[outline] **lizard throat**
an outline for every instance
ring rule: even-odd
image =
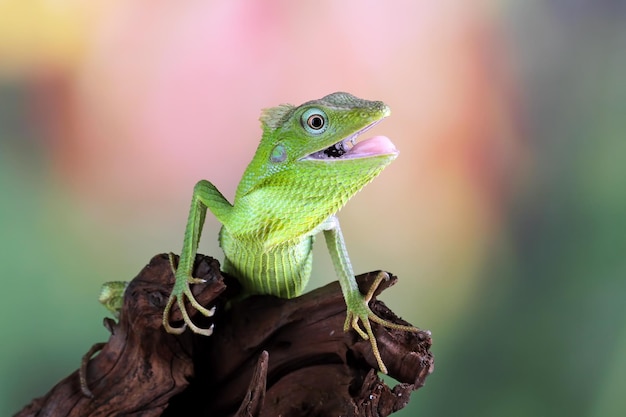
[[[304,160],[340,160],[362,158],[390,154],[397,154],[398,152],[392,142],[385,136],[375,136],[357,143],[357,137],[362,133],[368,130],[380,121],[377,121],[324,149],[315,152],[301,159]]]

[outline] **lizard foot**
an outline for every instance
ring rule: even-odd
[[[167,332],[173,334],[182,334],[188,326],[194,333],[206,336],[210,336],[213,332],[213,324],[208,328],[200,328],[193,323],[187,311],[184,301],[186,296],[192,306],[203,315],[210,318],[215,312],[215,307],[208,309],[201,305],[195,298],[190,288],[190,284],[197,284],[206,282],[206,280],[180,274],[177,271],[174,260],[174,256],[171,252],[169,255],[170,263],[176,279],[175,283],[163,313],[163,325]],[[175,302],[180,310],[185,324],[179,327],[172,326],[169,321],[170,311]]]
[[[389,279],[389,275],[381,270],[378,274],[374,282],[365,296],[358,293],[356,297],[348,302],[348,308],[346,320],[344,324],[344,331],[349,331],[352,327],[364,340],[370,340],[373,352],[381,372],[387,375],[387,369],[382,360],[378,346],[371,327],[370,320],[385,327],[403,331],[416,332],[420,330],[413,326],[401,325],[385,320],[379,317],[369,308],[369,304],[376,290],[382,281]],[[360,320],[366,330],[363,330],[359,324]]]

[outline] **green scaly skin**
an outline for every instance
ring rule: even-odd
[[[163,325],[168,332],[178,334],[188,327],[198,334],[210,335],[214,328],[201,329],[191,321],[184,304],[184,297],[203,315],[210,316],[215,312],[199,304],[191,293],[190,285],[203,281],[192,277],[192,269],[207,209],[223,224],[218,238],[225,256],[223,271],[239,278],[247,294],[270,294],[288,299],[302,294],[311,274],[312,248],[315,234],[323,232],[341,287],[347,308],[344,330],[352,328],[365,339],[369,339],[380,370],[386,373],[369,320],[387,327],[417,332],[415,327],[398,325],[381,319],[370,310],[368,304],[378,284],[389,276],[381,272],[371,290],[364,296],[359,292],[336,214],[350,198],[376,177],[399,154],[387,137],[380,136],[355,144],[354,138],[390,114],[390,108],[381,101],[366,101],[345,93],[334,93],[299,106],[283,105],[263,110],[260,120],[263,131],[262,139],[238,186],[233,204],[229,203],[213,184],[203,179],[195,185],[179,265],[175,269],[176,281],[163,315]],[[176,301],[185,321],[183,327],[172,327],[169,322],[170,309]]]

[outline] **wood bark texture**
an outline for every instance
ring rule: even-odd
[[[430,331],[411,333],[384,328],[372,322],[382,357],[392,377],[400,382],[391,390],[377,375],[376,364],[369,341],[363,340],[353,331],[343,332],[346,308],[339,284],[335,282],[293,299],[282,299],[271,296],[252,296],[236,302],[239,288],[235,279],[222,275],[215,259],[198,254],[194,276],[205,279],[206,283],[193,286],[194,295],[202,305],[217,306],[215,317],[207,318],[194,316],[195,323],[204,326],[215,324],[213,336],[198,336],[186,330],[182,335],[167,334],[162,327],[162,312],[175,279],[167,255],[162,254],[154,257],[128,286],[119,320],[105,319],[105,326],[112,332],[108,342],[96,344],[85,356],[82,377],[92,396],[87,396],[81,388],[81,370],[76,371],[61,381],[44,396],[34,400],[16,415],[21,416],[218,416],[255,417],[284,416],[387,416],[407,405],[412,391],[421,387],[433,369]],[[402,324],[408,324],[394,315],[382,302],[374,299],[369,305],[381,318]],[[356,277],[362,292],[366,292],[377,274],[373,272]],[[394,284],[398,278],[393,277],[379,286],[380,291]],[[171,320],[181,320],[180,310],[174,309]]]

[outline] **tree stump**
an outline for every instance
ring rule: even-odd
[[[376,364],[369,341],[363,340],[353,331],[343,332],[346,308],[339,284],[335,282],[293,299],[282,299],[271,296],[253,296],[230,304],[240,290],[236,280],[220,273],[218,261],[198,254],[194,275],[208,281],[192,287],[200,304],[218,307],[213,318],[194,317],[196,323],[206,327],[212,322],[216,326],[211,337],[198,336],[188,331],[178,336],[166,333],[162,326],[162,312],[174,282],[168,256],[163,254],[154,257],[128,286],[118,323],[104,319],[112,335],[106,344],[98,344],[85,356],[84,379],[93,397],[84,395],[78,370],[59,382],[48,394],[31,402],[16,416],[79,416],[114,415],[143,416],[235,416],[240,417],[324,415],[360,416],[386,416],[404,407],[409,401],[411,392],[421,387],[433,368],[430,332],[411,333],[389,329],[371,323],[390,376],[401,382],[391,390],[377,375]],[[403,324],[382,302],[374,299],[370,304],[373,311],[383,319]],[[376,276],[375,272],[356,277],[364,293]],[[392,275],[390,280],[379,285],[381,291],[397,281]],[[180,310],[174,309],[171,320],[181,320]]]

